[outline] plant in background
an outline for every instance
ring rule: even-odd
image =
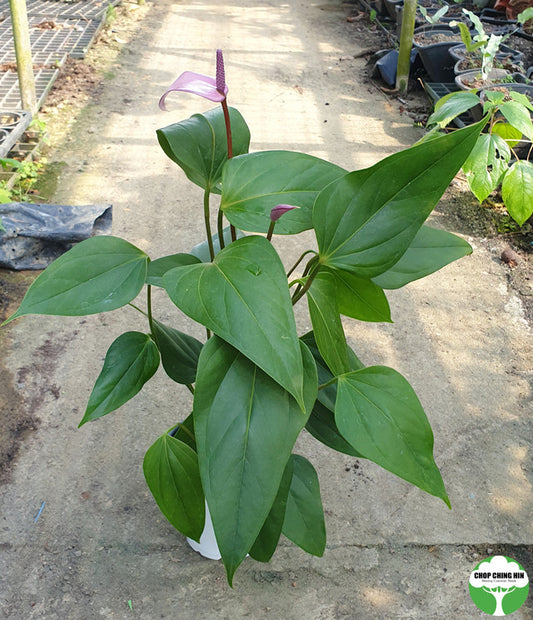
[[[153,423],[165,425],[144,458],[145,479],[164,516],[182,533],[197,541],[201,536],[208,507],[229,582],[247,554],[258,561],[269,561],[282,534],[308,552],[321,557],[327,540],[317,474],[309,460],[292,452],[297,437],[305,428],[316,440],[342,453],[369,460],[451,505],[433,455],[433,433],[420,403],[408,381],[391,367],[365,365],[347,343],[340,315],[363,321],[389,322],[392,316],[384,290],[400,288],[471,252],[469,244],[454,235],[423,224],[476,143],[480,124],[402,151],[366,169],[349,172],[332,163],[303,153],[282,150],[248,153],[250,133],[239,111],[228,107],[222,54],[218,51],[216,79],[187,71],[162,95],[161,108],[171,91],[193,92],[222,106],[160,129],[156,134],[164,151],[205,194],[197,213],[204,220],[206,239],[190,251],[151,260],[140,248],[114,236],[96,236],[80,243],[49,266],[32,284],[17,311],[8,321],[29,314],[80,316],[126,307],[141,313],[147,320],[146,332],[128,331],[112,342],[79,426],[113,412],[137,394],[161,365],[169,378],[192,393],[191,413],[184,421],[172,420],[176,393],[171,387],[167,412],[158,411]],[[154,305],[159,295],[167,295],[181,311],[206,329],[203,342],[158,319]],[[307,230],[315,231],[316,247],[303,247],[299,259],[287,270],[275,249],[273,233],[292,236]],[[293,307],[306,301],[313,330],[299,336]],[[219,194],[216,235],[211,232],[212,194]],[[146,285],[145,309],[133,302]],[[164,427],[172,425],[172,437]]]
[[[433,14],[428,13],[427,9],[421,5],[417,5],[420,13],[426,22],[430,25],[434,25],[447,13],[449,9],[449,5],[444,5]]]
[[[528,34],[533,34],[533,7],[529,7],[517,15],[517,22],[521,25],[524,32]]]
[[[507,92],[484,90],[482,94],[483,100],[473,92],[457,92],[451,93],[440,99],[435,105],[435,110],[428,120],[428,127],[434,126],[427,137],[431,137],[451,123],[453,119],[474,107],[483,104],[484,116],[487,131],[479,136],[475,146],[462,167],[472,192],[480,202],[484,200],[501,185],[503,202],[510,216],[521,226],[533,215],[533,164],[530,160],[533,149],[533,125],[530,114],[533,110],[533,104],[526,95],[511,90]],[[519,146],[526,151],[525,157],[520,159],[516,151]]]

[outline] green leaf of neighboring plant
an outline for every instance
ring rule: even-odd
[[[180,253],[163,257],[150,262],[148,266],[146,281],[147,284],[161,287],[163,286],[162,279],[164,274],[171,269],[179,266],[183,266],[197,263],[201,261],[196,256],[192,256],[191,254]]]
[[[533,7],[530,6],[517,15],[517,19],[518,23],[523,24],[528,21],[533,19]]]
[[[337,385],[333,383],[327,387],[319,390],[318,396],[306,426],[306,430],[317,440],[338,451],[357,457],[362,457],[341,435],[336,425],[334,417],[334,410],[337,393]],[[327,367],[318,350],[313,332],[309,332],[300,338],[308,347],[316,363],[319,384],[323,385],[332,380],[333,376]],[[348,348],[351,371],[364,367],[352,350]]]
[[[136,297],[144,284],[149,258],[145,253],[129,243],[119,238],[108,236],[96,236],[83,241],[57,259],[46,268],[31,285],[17,311],[6,323],[20,316],[31,314],[74,316],[88,315],[113,310],[124,306]]]
[[[471,52],[477,49],[486,45],[486,41],[484,40],[474,43],[471,36],[470,31],[468,27],[464,22],[454,20],[450,22],[450,26],[455,27],[459,27],[462,41],[465,46],[467,52]]]
[[[517,102],[524,106],[528,109],[533,112],[533,102],[529,100],[527,95],[514,90],[510,90],[508,94],[512,100]]]
[[[472,192],[481,203],[484,200],[496,189],[501,181],[502,176],[507,171],[510,158],[510,151],[505,141],[499,136],[495,134],[481,134],[473,150],[463,165],[463,170],[466,176],[470,188]]]
[[[498,135],[505,140],[509,148],[514,148],[519,142],[522,138],[522,133],[520,130],[516,129],[506,122],[498,122],[493,125],[492,129],[492,133]]]
[[[292,394],[303,409],[303,370],[301,354],[285,271],[278,255],[270,243],[263,237],[249,236],[232,243],[217,255],[213,263],[205,263],[175,269],[164,275],[164,286],[173,302],[187,315],[205,326],[235,347]]]
[[[197,456],[189,446],[175,438],[165,433],[149,448],[144,457],[143,466],[144,475],[149,488],[162,513],[175,528],[186,536],[199,542],[205,523],[205,503],[202,489]]]
[[[95,383],[83,418],[79,425],[80,427],[87,422],[103,416],[117,409],[136,395],[157,370],[160,361],[158,349],[153,340],[146,334],[132,331],[124,333],[114,341],[107,352],[102,370]]]
[[[206,263],[211,261],[208,243],[207,240],[194,246],[191,250],[191,254],[198,258],[202,262]],[[223,229],[224,246],[228,246],[232,242],[230,226]],[[218,233],[212,236],[214,252],[216,256],[220,251],[220,243]],[[245,236],[243,232],[239,230],[236,230],[236,238],[239,239]]]
[[[429,126],[436,124],[443,129],[456,117],[470,109],[480,104],[480,99],[476,94],[470,91],[458,91],[449,93],[437,101],[435,105],[435,110],[428,119],[427,124]]]
[[[409,383],[399,373],[387,367],[373,366],[338,377],[337,398],[335,409],[336,423],[343,436],[365,457],[389,471],[431,494],[440,498],[450,506],[441,475],[433,459],[433,434],[427,418],[417,397]]]
[[[511,125],[522,132],[529,140],[533,141],[533,123],[532,123],[529,110],[516,101],[505,101],[498,106],[503,115]]]
[[[157,135],[160,145],[167,156],[180,166],[191,181],[204,189],[209,188],[211,192],[220,193],[219,185],[221,178],[222,167],[227,160],[227,141],[223,111],[220,106],[202,114],[196,114],[185,120],[158,130]],[[250,132],[241,114],[234,107],[229,109],[231,124],[234,156],[248,152],[250,137]]]
[[[435,229],[424,224],[405,253],[396,264],[387,271],[375,277],[373,281],[385,289],[397,289],[413,281],[431,274],[452,262],[467,255],[472,253],[472,248],[468,243],[459,237],[446,231]]]
[[[194,400],[194,422],[201,476],[219,547],[230,584],[234,573],[256,540],[276,498],[284,470],[296,438],[304,426],[315,399],[317,389],[315,364],[309,351],[301,344],[305,373],[304,398],[307,415],[302,414],[294,400],[287,392],[241,353],[216,336],[205,344],[200,356]]]
[[[510,216],[521,226],[531,217],[533,210],[533,163],[523,160],[519,160],[513,164],[505,176],[502,183],[502,197],[507,210]]]
[[[359,320],[374,322],[392,322],[389,304],[383,289],[377,284],[370,280],[359,277],[347,271],[341,270],[332,270],[331,272],[335,278],[336,284],[337,297],[340,314]]]
[[[195,338],[176,329],[167,326],[153,319],[153,335],[161,355],[162,364],[167,375],[174,381],[181,384],[191,384],[195,382],[198,359],[203,344]]]
[[[390,156],[370,168],[350,173],[331,183],[318,195],[313,210],[313,221],[318,243],[321,264],[334,268],[346,270],[365,278],[371,278],[390,269],[406,251],[423,223],[472,149],[485,122],[484,118],[481,122]]]
[[[273,505],[261,530],[249,553],[251,557],[257,561],[265,562],[269,562],[275,551],[282,532],[282,528],[285,516],[288,496],[293,474],[293,460],[290,458],[287,463],[282,478],[278,492],[274,501]]]
[[[322,272],[315,277],[311,286],[307,292],[307,300],[314,334],[317,345],[322,357],[331,371],[335,375],[348,372],[349,366],[348,349],[344,332],[339,313],[337,301],[335,280],[330,273]]]
[[[228,219],[234,226],[246,231],[267,232],[271,223],[270,216],[271,209],[280,204],[288,204],[300,207],[285,214],[276,224],[275,234],[295,234],[312,227],[312,209],[317,193],[332,181],[346,174],[345,170],[329,162],[303,153],[286,151],[265,151],[234,158],[228,162],[223,171],[223,188],[221,208]]]
[[[302,456],[294,454],[292,456],[294,470],[287,502],[285,517],[282,533],[290,540],[305,551],[320,558],[324,554],[326,542],[326,533],[323,508],[320,493],[318,477],[314,468],[310,462]]]
[[[12,202],[13,198],[12,197],[11,191],[5,188],[0,188],[0,204],[5,204],[11,202]],[[5,229],[1,224],[1,220],[0,222],[0,230],[5,230]]]

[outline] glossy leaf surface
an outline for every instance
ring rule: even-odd
[[[208,188],[213,192],[220,193],[219,186],[223,164],[227,161],[227,140],[223,112],[220,106],[201,114],[196,114],[185,120],[157,130],[157,135],[160,145],[167,156],[180,166],[191,181],[204,189]],[[229,109],[232,130],[233,148],[234,156],[248,152],[250,137],[249,130],[241,114],[234,108]]]
[[[313,222],[317,238],[321,263],[332,268],[343,269],[369,279],[391,268],[406,251],[419,229],[449,184],[470,152],[485,121],[479,123],[421,144],[388,157],[370,168],[350,173],[328,185],[317,197],[313,210]]]
[[[283,524],[285,517],[287,501],[293,473],[293,460],[289,459],[285,468],[277,494],[272,507],[260,532],[250,551],[250,556],[257,561],[265,562],[269,562],[274,553],[281,535]]]
[[[472,253],[472,248],[465,240],[451,233],[423,225],[405,253],[395,265],[385,272],[372,279],[376,284],[385,289],[397,289],[411,282],[431,274],[454,261]]]
[[[383,289],[371,280],[359,277],[350,272],[343,270],[332,270],[331,272],[334,277],[336,284],[336,291],[339,310],[341,314],[358,320],[376,322],[391,322],[391,313],[389,304]]]
[[[163,257],[150,262],[148,266],[146,281],[147,284],[161,287],[163,286],[162,279],[165,273],[171,269],[180,266],[184,266],[200,262],[199,258],[190,254],[182,253],[175,254]]]
[[[317,275],[307,293],[308,306],[316,342],[321,355],[331,372],[335,375],[346,373],[349,369],[348,349],[345,336],[338,309],[335,280],[332,274],[323,271]]]
[[[326,542],[326,533],[323,508],[320,493],[318,477],[314,468],[308,460],[299,455],[292,455],[293,467],[293,474],[287,502],[286,512],[283,527],[283,534],[295,544],[310,554],[320,557],[324,554]]]
[[[239,350],[293,395],[303,410],[303,367],[292,307],[284,267],[272,245],[262,237],[250,236],[236,241],[219,253],[213,263],[204,263],[176,269],[169,272],[164,276],[164,285],[172,301],[187,315],[210,329]]]
[[[425,491],[442,499],[449,506],[449,502],[440,473],[433,459],[433,434],[427,418],[417,397],[409,383],[396,371],[387,367],[373,366],[338,377],[337,398],[335,408],[335,417],[338,428],[349,443],[365,457]]]
[[[71,316],[81,316],[113,310],[124,306],[136,297],[144,284],[149,259],[146,254],[131,244],[119,238],[108,236],[96,236],[83,241],[54,261],[37,278],[30,287],[17,311],[9,320],[28,314],[37,314]]]
[[[198,359],[203,344],[195,338],[176,329],[167,326],[153,319],[153,335],[160,352],[163,367],[168,376],[174,381],[181,384],[191,384],[195,382]]]
[[[191,250],[191,254],[198,258],[202,262],[211,262],[211,260],[208,243],[206,240],[194,246]],[[226,227],[223,231],[224,246],[228,246],[232,241],[230,227]],[[220,251],[220,243],[218,234],[214,234],[212,237],[214,252],[216,256]],[[236,238],[238,239],[246,236],[240,230],[236,230]]]
[[[533,212],[533,163],[526,161],[520,160],[515,162],[505,176],[502,183],[502,196],[506,207],[510,215],[519,225],[523,225]]]
[[[259,232],[267,232],[271,223],[270,216],[271,210],[279,204],[287,204],[300,207],[283,215],[276,224],[275,234],[293,234],[312,228],[312,209],[317,193],[329,183],[347,173],[343,169],[329,162],[303,153],[287,151],[265,151],[233,158],[225,167],[223,173],[223,189],[221,207],[229,221],[236,227],[246,231]]]
[[[143,463],[144,476],[152,494],[162,513],[175,528],[186,536],[198,542],[204,528],[205,516],[205,503],[202,489],[197,456],[191,448],[181,441],[164,433],[146,452]]]
[[[153,340],[146,334],[131,331],[123,334],[114,341],[107,352],[102,370],[95,383],[83,418],[79,426],[87,422],[103,416],[117,409],[137,394],[158,369],[160,359],[157,347]]]
[[[449,93],[437,101],[433,112],[428,119],[427,126],[436,124],[443,129],[455,118],[470,109],[480,104],[480,99],[474,92],[468,91],[458,91]]]
[[[475,146],[470,155],[464,163],[463,170],[467,178],[468,183],[472,192],[481,203],[484,200],[494,191],[501,181],[502,175],[507,171],[511,153],[504,139],[495,134],[484,134],[479,137]]]
[[[295,440],[307,421],[308,413],[304,415],[294,400],[287,392],[247,358],[218,337],[213,337],[205,345],[200,356],[194,402],[194,425],[202,480],[218,543],[230,584],[234,573],[256,540],[276,498],[283,474]],[[306,411],[310,411],[316,397],[316,372],[314,362],[308,350],[302,345],[306,381],[304,396]]]

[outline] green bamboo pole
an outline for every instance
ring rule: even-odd
[[[417,0],[404,0],[402,19],[402,24],[400,38],[400,45],[397,69],[396,87],[400,94],[406,94],[408,87],[409,74],[410,66],[410,59],[412,46],[417,6]]]
[[[10,6],[15,50],[20,91],[23,110],[29,110],[34,115],[37,111],[37,104],[30,41],[26,4],[26,0],[10,0]]]

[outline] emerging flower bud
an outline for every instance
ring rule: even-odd
[[[270,217],[271,221],[274,222],[276,221],[283,215],[287,212],[300,207],[296,206],[293,206],[285,204],[280,204],[275,207],[271,210]]]

